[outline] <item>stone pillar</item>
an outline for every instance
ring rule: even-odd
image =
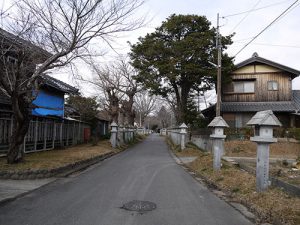
[[[257,143],[257,150],[256,169],[256,188],[259,192],[263,191],[267,189],[269,185],[269,143]]]
[[[224,135],[224,128],[227,127],[228,127],[228,125],[224,119],[220,116],[219,117],[215,117],[208,126],[213,128],[213,132],[210,136],[213,140],[213,169],[216,171],[221,169],[221,157],[223,156],[224,152],[224,141],[226,137],[226,135]]]
[[[126,136],[127,138],[126,133],[127,135],[127,128],[124,126],[122,130],[122,136],[121,134],[122,144],[123,144],[127,142]]]
[[[135,134],[135,130],[133,126],[131,129],[131,139],[133,142]]]
[[[265,111],[261,111],[256,113],[250,120],[247,124],[255,127],[255,132],[254,137],[251,137],[250,140],[257,143],[257,148],[256,171],[256,189],[259,193],[268,189],[269,183],[269,145],[272,143],[277,142],[277,138],[273,138],[273,127],[277,126],[281,126],[280,122],[270,109]]]
[[[116,148],[118,143],[117,144],[117,139],[118,125],[113,121],[111,124],[111,137],[110,141],[113,148]]]
[[[185,123],[181,123],[183,124],[179,127],[180,129],[180,142],[181,150],[184,150],[185,148],[185,140],[186,142],[185,138],[187,133],[187,128],[188,128],[186,124]]]
[[[224,139],[218,138],[214,138],[213,145],[213,169],[216,170],[220,170],[221,168],[221,158],[224,151]]]

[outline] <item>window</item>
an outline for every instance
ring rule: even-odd
[[[238,81],[240,82],[234,82],[234,92],[241,93],[254,93],[254,82],[252,81],[246,81],[248,82],[244,81],[242,82]]]
[[[278,89],[278,82],[276,81],[268,81],[268,90],[271,91],[277,91]]]

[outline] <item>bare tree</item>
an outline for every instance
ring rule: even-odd
[[[156,116],[157,116],[160,122],[162,128],[166,128],[170,126],[172,121],[171,122],[172,118],[172,114],[171,110],[164,106],[164,105],[158,110],[160,111],[158,111]]]
[[[151,96],[147,91],[143,91],[136,94],[135,99],[134,107],[136,110],[138,114],[138,116],[137,120],[139,121],[139,125],[142,126],[144,123],[146,117],[155,110],[156,106],[156,98],[155,96]]]
[[[5,18],[8,29],[16,35],[1,30],[0,40],[1,46],[0,60],[2,68],[0,76],[1,91],[11,99],[15,125],[9,148],[8,157],[8,163],[13,163],[17,162],[22,158],[19,153],[22,151],[22,142],[28,129],[29,108],[32,101],[36,95],[34,90],[38,90],[38,79],[42,74],[55,68],[59,68],[67,65],[77,58],[83,58],[90,55],[90,44],[101,41],[110,45],[118,33],[133,30],[140,27],[143,23],[143,19],[132,20],[132,16],[136,9],[143,4],[143,0],[19,0],[11,10],[10,16]],[[7,59],[12,55],[14,59],[13,62]],[[44,49],[34,47],[39,46]],[[112,93],[112,98],[116,94]]]
[[[133,106],[134,104],[134,96],[142,89],[138,85],[134,79],[135,71],[128,62],[126,58],[122,57],[117,59],[114,62],[102,67],[92,61],[91,63],[93,70],[95,74],[94,80],[89,82],[99,87],[103,94],[106,98],[107,102],[107,106],[108,111],[111,116],[112,120],[121,124],[126,125],[134,125],[134,120],[136,113]],[[117,116],[120,115],[120,118]]]
[[[114,73],[112,69],[107,65],[102,68],[93,61],[90,61],[90,64],[94,73],[94,75],[93,80],[84,80],[91,84],[96,86],[100,92],[101,105],[108,113],[112,122],[113,121],[118,123],[119,116],[120,110],[120,102],[124,95],[123,93],[119,91],[122,80],[120,74]]]
[[[142,89],[142,87],[138,85],[133,76],[137,74],[136,73],[135,69],[131,66],[126,58],[120,58],[116,63],[116,69],[117,73],[120,73],[124,79],[124,85],[122,85],[120,91],[124,93],[126,96],[122,102],[122,110],[124,114],[125,119],[124,124],[132,125],[133,127],[136,114],[134,107],[134,103],[136,94],[140,92]]]

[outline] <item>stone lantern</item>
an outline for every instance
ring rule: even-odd
[[[185,148],[185,137],[187,133],[187,128],[188,128],[186,124],[184,123],[183,123],[179,126],[180,130],[180,138],[181,138],[180,140],[181,150],[184,150]]]
[[[213,140],[213,158],[214,156],[213,162],[213,166],[214,170],[219,170],[221,167],[221,157],[224,153],[224,140],[226,137],[226,135],[224,135],[224,129],[225,127],[229,127],[225,120],[220,116],[218,116],[213,119],[208,126],[213,128],[213,131],[211,135],[210,136]]]
[[[113,121],[110,126],[111,126],[111,137],[110,141],[113,148],[116,148],[117,144],[117,139],[118,125]]]
[[[272,143],[277,142],[277,139],[273,137],[273,128],[278,126],[282,126],[280,122],[276,116],[275,116],[271,110],[267,110],[265,111],[261,111],[256,113],[250,120],[246,125],[254,126],[255,130],[254,135],[255,136],[250,138],[250,140],[257,143],[257,148],[256,171],[256,188],[259,192],[263,191],[267,189],[269,185],[269,145]]]

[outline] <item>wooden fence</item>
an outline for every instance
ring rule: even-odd
[[[85,129],[90,129],[90,126],[88,124],[73,120],[65,120],[61,121],[52,119],[37,119],[31,121],[28,131],[24,140],[24,145],[23,145],[25,153],[48,150],[58,147],[68,146],[85,142],[84,141],[84,133]],[[5,154],[8,150],[9,143],[13,128],[12,125],[12,119],[8,118],[0,118],[0,154]]]

